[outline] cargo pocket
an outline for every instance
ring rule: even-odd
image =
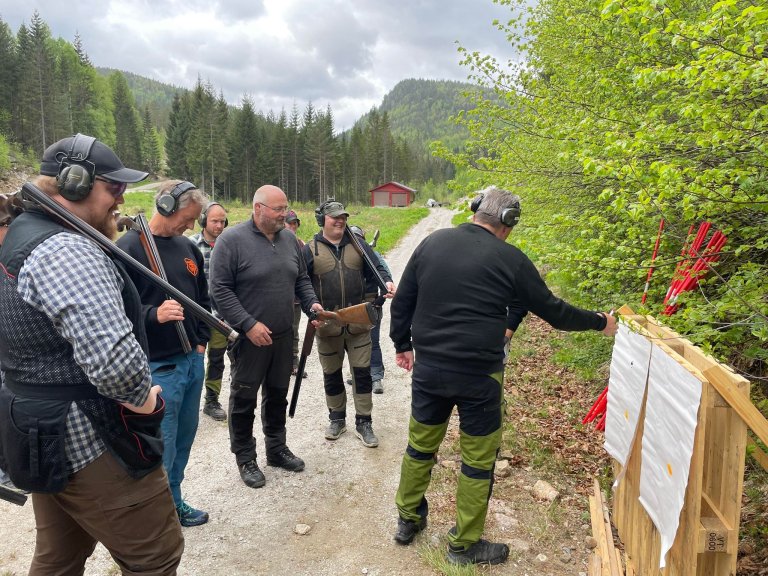
[[[0,400],[0,439],[7,472],[16,487],[32,492],[53,493],[62,491],[68,483],[67,463],[64,445],[65,440],[66,420],[70,402],[66,401],[20,399],[4,388]]]
[[[152,413],[142,414],[134,412],[121,405],[121,420],[125,429],[126,437],[133,446],[126,446],[126,451],[120,450],[120,455],[129,465],[142,469],[153,466],[162,459],[163,447],[163,441],[160,426],[165,410],[165,402],[162,397],[158,395],[155,409]]]

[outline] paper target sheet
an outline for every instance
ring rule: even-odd
[[[642,456],[639,499],[661,535],[660,569],[665,566],[665,558],[674,541],[684,500],[689,474],[702,389],[702,381],[661,349],[654,345],[649,372],[645,422],[642,443]]]
[[[611,358],[604,446],[607,452],[624,467],[629,456],[637,427],[647,381],[652,348],[650,341],[643,335],[633,332],[624,322],[620,322],[613,349]]]

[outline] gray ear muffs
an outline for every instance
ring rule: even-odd
[[[86,160],[96,139],[79,133],[74,136],[71,149],[61,161],[56,179],[59,192],[64,198],[70,201],[79,201],[85,199],[92,189],[95,177],[95,164]]]
[[[179,198],[186,192],[197,187],[193,184],[187,181],[183,181],[173,187],[170,193],[159,196],[156,200],[156,206],[158,213],[166,217],[170,216],[178,210],[179,206]]]
[[[521,214],[521,209],[519,203],[517,203],[511,207],[503,209],[499,218],[502,224],[510,228],[512,228],[519,222]]]
[[[500,222],[505,226],[512,228],[519,222],[521,214],[521,208],[519,202],[515,202],[513,206],[503,209],[499,217]],[[473,213],[475,213],[479,210],[485,195],[480,193],[470,204],[470,208]]]

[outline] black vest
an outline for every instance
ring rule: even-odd
[[[151,415],[143,416],[130,412],[113,400],[101,396],[74,359],[72,346],[58,333],[49,318],[22,300],[17,290],[17,276],[29,254],[44,240],[56,234],[69,231],[39,212],[27,210],[14,221],[0,250],[0,360],[4,376],[4,386],[0,394],[0,463],[19,487],[38,492],[55,492],[63,489],[67,481],[64,441],[67,415],[72,400],[83,411],[109,450],[133,477],[142,477],[161,463],[162,443],[159,425],[163,409]],[[132,323],[134,334],[146,354],[146,337],[138,292],[120,263],[114,262],[123,280],[122,296],[126,315]],[[136,418],[140,420],[138,428],[134,427]]]

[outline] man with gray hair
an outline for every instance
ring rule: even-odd
[[[399,515],[395,541],[406,546],[427,523],[428,505],[425,495],[437,452],[444,437],[454,405],[458,409],[460,424],[461,469],[456,496],[456,524],[448,533],[448,561],[453,564],[500,563],[507,559],[509,546],[481,539],[492,487],[494,466],[502,435],[504,336],[514,330],[528,310],[560,330],[600,330],[607,335],[616,334],[616,320],[609,314],[579,309],[554,296],[524,253],[505,241],[520,218],[520,199],[512,193],[493,187],[483,190],[471,203],[472,222],[432,233],[416,249],[407,265],[391,307],[390,335],[396,349],[396,365],[412,371],[412,409],[407,450],[403,457],[396,503]]]
[[[161,289],[135,272],[128,271],[138,290],[142,305],[148,340],[149,356],[153,382],[162,386],[166,409],[162,424],[164,446],[163,460],[181,525],[187,527],[202,525],[208,521],[208,513],[190,506],[182,497],[181,485],[198,425],[200,399],[204,376],[204,354],[211,334],[208,326],[190,314],[186,316],[180,303],[167,297]],[[203,208],[208,202],[207,196],[189,181],[169,180],[162,185],[155,199],[156,212],[149,221],[149,226],[169,283],[209,311],[211,307],[204,267],[204,259],[199,249],[183,236],[186,230],[192,230]],[[149,268],[149,262],[137,231],[130,230],[116,242],[120,248]],[[176,322],[182,322],[183,330],[177,330]],[[180,332],[185,332],[187,343]]]
[[[219,238],[211,259],[211,290],[218,312],[226,322],[245,336],[239,339],[230,350],[231,366],[231,380],[228,412],[231,450],[235,457],[242,481],[249,487],[258,488],[265,485],[266,479],[256,461],[256,444],[253,432],[258,393],[262,389],[261,423],[265,439],[266,463],[293,472],[301,472],[306,464],[288,448],[286,441],[286,422],[287,398],[291,369],[294,299],[298,299],[304,312],[322,309],[313,290],[299,246],[293,233],[284,227],[289,208],[285,194],[278,186],[264,185],[254,193],[252,218],[226,229]]]

